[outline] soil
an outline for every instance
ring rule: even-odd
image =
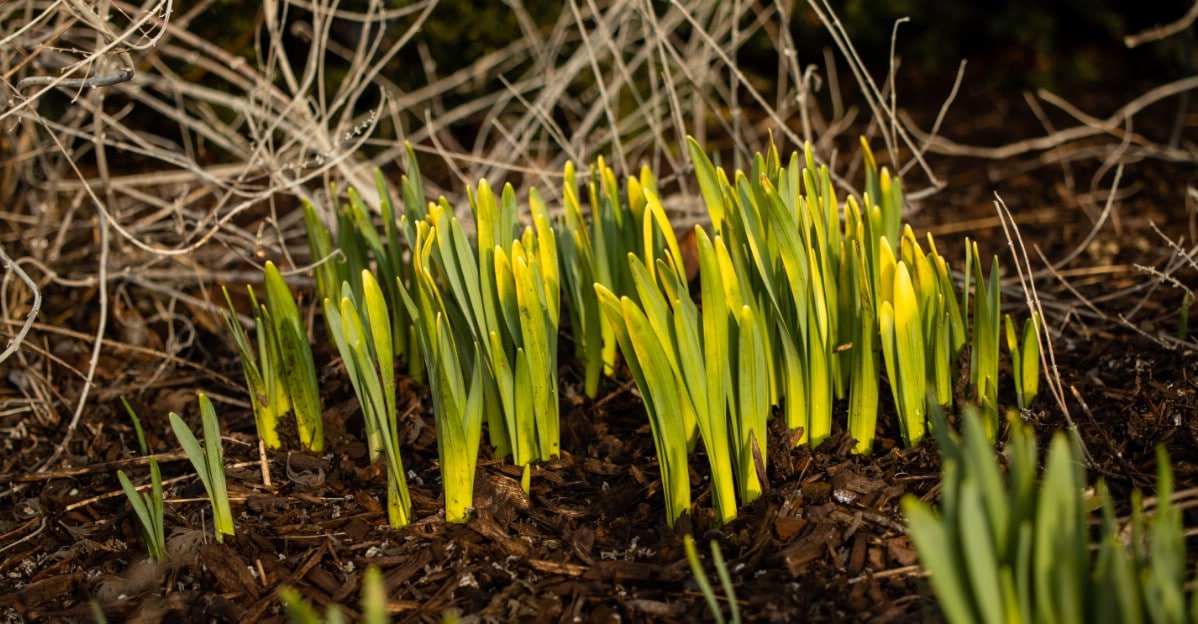
[[[486,620],[535,622],[702,621],[712,617],[683,555],[683,534],[696,536],[709,575],[715,575],[706,544],[714,539],[726,560],[745,621],[939,621],[939,612],[906,533],[897,503],[906,494],[935,499],[940,467],[934,443],[903,449],[888,404],[874,455],[854,456],[843,430],[817,449],[790,447],[786,430],[771,432],[767,493],[728,525],[717,528],[709,511],[705,458],[693,456],[694,515],[668,529],[649,426],[627,374],[608,381],[598,400],[583,399],[578,369],[563,357],[562,458],[533,469],[531,498],[519,489],[519,471],[484,452],[477,474],[475,518],[465,525],[446,525],[441,516],[431,409],[426,390],[406,382],[400,395],[412,403],[404,450],[416,521],[402,531],[388,528],[382,504],[386,475],[365,460],[361,417],[344,373],[330,353],[320,353],[328,444],[326,453],[272,452],[260,459],[236,359],[219,324],[197,320],[197,336],[181,360],[164,361],[153,347],[171,339],[154,321],[141,325],[139,340],[115,338],[105,347],[94,390],[64,456],[46,472],[33,471],[57,449],[74,407],[90,352],[85,333],[94,329],[95,291],[48,289],[42,322],[81,333],[45,333],[29,357],[38,367],[8,369],[0,395],[0,486],[13,489],[0,505],[0,621],[92,621],[97,607],[113,622],[284,621],[277,588],[292,586],[320,610],[336,602],[355,618],[362,575],[368,564],[382,567],[390,611],[402,622],[440,621],[450,611]],[[1172,456],[1179,490],[1198,486],[1198,341],[1178,333],[1181,292],[1137,267],[1165,267],[1176,251],[1162,238],[1194,240],[1186,187],[1195,178],[1192,164],[1128,155],[1114,208],[1092,240],[1085,240],[1102,212],[1114,173],[1098,157],[1079,155],[1086,148],[1115,153],[1119,142],[1108,136],[1052,152],[1032,152],[997,161],[930,153],[932,167],[947,183],[945,190],[911,206],[916,230],[934,232],[942,252],[954,259],[966,233],[1014,270],[993,203],[997,191],[1015,215],[1025,243],[1053,261],[1082,246],[1079,258],[1050,274],[1033,250],[1032,263],[1048,316],[1067,413],[1047,392],[1022,416],[1045,436],[1075,424],[1092,459],[1089,475],[1106,479],[1118,500],[1153,483],[1156,445],[1163,444]],[[167,413],[176,410],[195,424],[197,389],[214,396],[220,414],[237,535],[214,543],[202,488],[168,432]],[[173,560],[167,565],[148,564],[140,530],[115,476],[119,467],[143,483],[147,472],[117,394],[128,394],[167,479],[166,523]],[[995,145],[1046,133],[1020,95],[982,88],[957,101],[942,134],[962,144]],[[1101,118],[1141,91],[1100,87],[1070,92],[1071,103]],[[53,409],[30,409],[24,376],[57,369],[57,396],[36,397]],[[1177,100],[1134,128],[1143,136],[1166,142]],[[930,127],[939,100],[910,110],[919,127]],[[1023,306],[1016,283],[1005,300],[1013,310]],[[1191,106],[1182,136],[1192,139],[1195,123]],[[1178,271],[1173,277],[1194,286],[1194,271]],[[125,309],[126,329],[144,316]]]

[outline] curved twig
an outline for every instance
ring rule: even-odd
[[[25,321],[14,337],[10,340],[8,346],[0,355],[0,362],[4,361],[19,348],[24,338],[34,323],[41,306],[41,293],[37,286],[23,269],[7,255],[0,245],[0,260],[6,269],[11,271],[29,287],[33,295],[33,301]]]
[[[110,86],[131,80],[135,73],[131,70],[123,70],[116,74],[109,76],[99,76],[81,79],[59,78],[47,76],[32,76],[21,79],[16,86],[16,90],[21,91],[32,86],[56,86],[71,89],[93,88]]]
[[[1124,44],[1129,48],[1134,48],[1146,43],[1162,40],[1187,28],[1198,19],[1198,0],[1192,4],[1187,13],[1176,21],[1150,28],[1124,38]]]

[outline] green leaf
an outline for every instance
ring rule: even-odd
[[[516,349],[514,360],[515,364],[514,373],[516,392],[514,421],[516,427],[509,432],[513,442],[513,459],[517,465],[526,466],[536,458],[537,448],[536,416],[532,374],[529,367],[527,353],[523,348]],[[517,454],[518,449],[523,452]]]
[[[410,143],[405,141],[407,173],[401,177],[401,184],[403,193],[404,211],[415,220],[421,220],[427,215],[426,198],[420,169],[416,154]],[[409,237],[408,243],[413,243],[415,238]]]
[[[336,296],[341,283],[347,276],[342,274],[341,268],[345,266],[344,258],[333,245],[330,233],[317,214],[314,205],[305,197],[302,202],[304,213],[305,230],[312,262],[316,264],[314,269],[317,285],[317,291],[320,296],[331,298]]]
[[[556,329],[560,321],[560,286],[561,282],[559,256],[555,230],[552,227],[545,203],[534,187],[529,192],[529,205],[531,217],[536,234],[536,261],[541,270],[545,306],[552,326]]]
[[[196,470],[197,474],[206,490],[211,493],[212,489],[207,462],[207,456],[203,448],[182,419],[176,412],[170,412],[169,417],[170,424],[186,455]]]
[[[848,420],[850,433],[856,442],[854,453],[869,453],[872,449],[876,429],[879,399],[878,377],[879,355],[876,345],[878,328],[875,320],[874,307],[868,284],[860,278],[865,275],[863,249],[855,240],[852,244],[856,265],[855,277],[859,280],[856,285],[859,290],[859,300],[856,311],[858,321],[853,335],[851,352],[852,364],[850,379]]]
[[[710,612],[717,624],[725,624],[725,620],[714,591],[699,559],[693,536],[686,534],[684,538],[684,551],[695,581],[706,601]],[[713,542],[713,553],[715,547]]]
[[[383,292],[374,276],[365,270],[362,275],[364,301],[371,339],[371,352],[378,376],[381,380],[386,413],[390,418],[396,411],[396,378],[394,370],[394,360],[391,317]]]
[[[224,473],[223,455],[215,412],[209,399],[201,393],[199,399],[205,442],[202,447],[177,412],[171,412],[169,418],[172,429],[196,471],[209,496],[212,508],[215,532],[218,542],[223,540],[223,534],[233,534],[233,526]]]
[[[1026,320],[1023,331],[1022,342],[1020,349],[1021,355],[1021,366],[1015,373],[1021,377],[1022,397],[1021,408],[1026,408],[1037,398],[1039,390],[1040,370],[1041,362],[1039,336],[1039,315],[1036,314]]]
[[[1010,515],[1012,502],[1003,483],[999,468],[994,459],[994,450],[985,431],[981,419],[974,417],[964,419],[963,426],[965,434],[965,440],[963,460],[965,470],[977,489],[975,493],[983,506],[990,530],[988,535],[972,525],[971,530],[987,544],[992,544],[1002,558],[1007,559],[1013,554],[1010,547],[1009,540],[1012,536],[1011,526],[1013,522]]]
[[[503,323],[501,336],[504,349],[497,353],[503,353],[505,358],[509,358],[508,351],[518,345],[522,339],[520,311],[517,294],[518,289],[513,272],[511,257],[502,247],[498,246],[494,248],[493,261],[495,277],[494,282],[498,307],[498,317]],[[490,330],[494,331],[501,328],[497,327]],[[513,254],[518,251],[514,247]]]
[[[214,515],[214,521],[219,542],[222,534],[234,535],[232,514],[227,491],[223,453],[218,420],[211,402],[204,393],[198,393],[199,403],[205,440],[206,467],[209,473],[209,480],[212,488],[210,492]]]
[[[318,452],[323,450],[324,443],[322,410],[313,357],[306,335],[296,325],[286,324],[281,326],[280,344],[284,376],[293,409],[295,413],[298,433],[301,444],[307,449]]]
[[[368,565],[363,577],[361,592],[362,624],[389,624],[391,620],[388,610],[386,591],[382,573],[377,565]]]
[[[1038,596],[1036,600],[1036,620],[1047,623],[1083,621],[1084,584],[1088,571],[1088,539],[1084,532],[1084,519],[1078,494],[1083,484],[1077,482],[1070,445],[1063,436],[1057,435],[1051,442],[1038,501],[1035,522],[1034,581]]]
[[[652,190],[646,190],[644,196],[646,200],[646,214],[643,223],[643,238],[644,250],[642,259],[652,279],[656,260],[653,242],[655,238],[653,233],[655,224],[665,242],[665,259],[680,283],[684,284],[687,282],[680,248],[672,226],[658,197]]]
[[[931,572],[931,582],[947,621],[956,624],[967,624],[980,621],[972,602],[972,591],[968,584],[968,575],[958,565],[954,555],[960,552],[961,545],[951,540],[950,531],[930,507],[912,495],[906,495],[902,500],[902,507],[911,539],[917,550],[921,563]]]
[[[258,365],[257,358],[247,336],[238,319],[230,296],[226,288],[222,286],[222,290],[229,310],[222,310],[222,315],[236,346],[250,396],[258,434],[266,447],[272,449],[278,448],[282,445],[277,432],[279,403],[272,398],[275,393],[274,388],[269,388]],[[260,346],[264,348],[268,343],[268,336],[272,331],[268,325],[260,322],[256,324],[260,335]],[[255,317],[260,318],[257,304],[254,301]],[[274,375],[273,369],[269,374]]]
[[[533,417],[536,427],[536,459],[549,459],[559,454],[557,383],[556,353],[550,351],[551,333],[556,336],[556,328],[552,324],[543,294],[545,287],[543,283],[539,262],[528,263],[522,255],[515,258],[513,269],[525,356],[529,368]]]
[[[148,447],[140,420],[126,398],[122,395],[120,398],[121,402],[133,425],[139,448],[139,453],[143,456],[149,455]]]
[[[714,231],[718,233],[723,231],[723,222],[726,212],[724,200],[724,192],[714,166],[702,148],[693,137],[687,136],[687,145],[701,193],[712,221]]]
[[[767,377],[768,373],[763,355],[764,348],[758,322],[752,308],[747,305],[741,308],[738,317],[739,335],[738,373],[739,387],[737,393],[738,402],[735,423],[738,430],[738,446],[737,450],[742,502],[746,504],[755,501],[761,494],[761,487],[752,450],[755,442],[765,458],[767,423],[769,412]]]
[[[264,279],[266,291],[266,305],[274,321],[276,328],[284,324],[290,324],[302,327],[302,321],[294,299],[278,268],[271,262],[267,260],[264,270]]]
[[[898,366],[899,398],[902,403],[900,410],[900,423],[907,446],[914,446],[922,440],[925,432],[925,412],[927,383],[924,344],[921,329],[918,302],[910,276],[905,263],[899,262],[896,269],[894,288],[894,347]],[[892,366],[889,358],[886,366]]]
[[[670,312],[664,297],[654,281],[653,276],[642,260],[633,254],[629,254],[627,259],[636,290],[637,300],[643,309],[643,313],[652,329],[659,344],[664,345],[669,345],[673,344],[672,325],[669,320]],[[663,349],[664,361],[672,371],[678,368],[676,355],[673,349]]]
[[[161,475],[155,460],[152,456],[149,461],[151,470],[151,492],[144,495],[138,492],[122,469],[117,471],[118,480],[139,521],[149,554],[156,562],[164,562],[167,558],[163,516]]]
[[[967,548],[960,549],[965,563],[971,594],[978,605],[981,616],[981,622],[988,624],[1001,624],[1005,621],[999,576],[1000,566],[1000,552],[996,552],[996,543],[983,537]],[[958,509],[961,527],[966,530],[984,536],[991,532],[991,522],[978,491],[978,483],[972,479],[967,479],[961,485]]]

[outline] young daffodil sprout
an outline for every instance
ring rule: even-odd
[[[684,549],[689,566],[712,615],[714,620],[718,624],[724,624],[729,621],[725,619],[709,579],[703,568],[694,539],[691,535],[685,535],[684,540]],[[717,542],[713,539],[710,544],[713,562],[731,612],[731,624],[741,624],[739,607],[728,569]]]
[[[484,366],[478,342],[471,339],[466,350],[450,326],[451,312],[433,275],[433,252],[435,232],[427,221],[416,223],[412,260],[415,282],[415,293],[401,286],[400,294],[412,317],[417,320],[415,335],[419,341],[432,393],[437,443],[443,481],[446,521],[456,523],[463,523],[469,520],[473,504],[473,489],[484,414]]]
[[[1040,366],[1040,352],[1038,336],[1039,330],[1039,316],[1035,315],[1026,319],[1021,336],[1017,335],[1014,322],[1009,314],[1004,316],[1006,341],[1011,361],[1018,408],[1022,410],[1028,408],[1038,395]]]
[[[218,542],[223,542],[224,535],[234,535],[234,528],[232,514],[226,485],[222,447],[218,422],[212,403],[204,393],[198,395],[204,440],[202,447],[180,416],[174,412],[169,413],[170,424],[185,453],[195,469],[209,497],[213,515],[215,536]]]
[[[713,231],[725,239],[737,292],[759,317],[763,338],[763,360],[767,365],[768,404],[782,404],[789,428],[803,428],[803,439],[817,445],[830,434],[834,391],[844,386],[833,341],[837,336],[838,282],[832,268],[839,266],[840,241],[834,238],[827,210],[836,202],[823,178],[801,175],[797,155],[784,170],[775,148],[755,158],[752,175],[737,171],[732,184],[722,170],[717,168],[692,138],[687,142],[703,196],[712,217]],[[799,192],[805,184],[808,195]]]
[[[123,470],[117,470],[118,480],[139,521],[149,554],[153,560],[160,563],[167,560],[165,533],[162,479],[160,470],[155,459],[152,455],[149,459],[150,473],[150,491],[139,493]]]
[[[261,306],[251,288],[247,287],[254,314],[258,353],[256,357],[247,335],[237,319],[236,311],[228,292],[223,290],[229,310],[224,312],[224,318],[236,345],[251,398],[258,434],[267,448],[278,448],[282,445],[277,432],[279,417],[294,410],[301,445],[317,452],[324,448],[322,410],[311,347],[294,299],[281,274],[272,262],[267,261],[264,272],[266,303]]]
[[[299,439],[302,447],[319,452],[324,446],[322,407],[311,347],[297,306],[289,288],[275,265],[268,261],[265,266],[266,307],[262,314],[272,326],[278,343],[282,366],[282,374],[292,409],[295,415]]]
[[[1012,413],[1009,438],[1005,445],[1006,481],[995,455],[984,418],[971,405],[963,411],[963,441],[950,431],[942,415],[933,428],[944,460],[939,512],[910,494],[901,501],[911,538],[947,621],[956,624],[983,622],[1080,622],[1127,623],[1195,621],[1198,595],[1186,604],[1185,540],[1180,509],[1172,503],[1173,477],[1167,453],[1158,449],[1157,506],[1150,518],[1143,511],[1143,497],[1134,491],[1130,526],[1117,522],[1109,490],[1099,481],[1096,501],[1103,511],[1101,523],[1091,522],[1091,507],[1084,494],[1087,484],[1078,444],[1059,431],[1050,442],[1041,474],[1035,432]]]
[[[149,461],[151,479],[149,493],[139,493],[122,469],[117,471],[118,479],[139,521],[149,554],[154,561],[161,563],[168,559],[165,543],[165,531],[162,480],[160,470],[155,459],[151,454]],[[127,400],[122,396],[121,401],[133,424],[138,442],[140,453],[144,456],[149,453],[143,430],[139,418]]]
[[[327,298],[324,302],[325,315],[332,335],[350,378],[364,415],[371,448],[381,448],[387,463],[388,489],[387,502],[388,518],[391,525],[398,528],[410,524],[411,506],[400,450],[391,317],[382,289],[370,271],[362,271],[362,302],[355,302],[353,290],[348,282],[344,284],[339,307]]]
[[[585,366],[585,394],[593,398],[597,395],[601,375],[612,376],[616,370],[618,347],[609,319],[602,313],[592,286],[598,282],[620,297],[635,297],[633,281],[626,258],[629,253],[637,254],[649,262],[663,255],[667,242],[664,235],[651,229],[647,240],[644,224],[650,196],[659,196],[655,179],[649,167],[642,167],[638,175],[630,175],[624,180],[623,191],[613,170],[600,158],[590,172],[590,179],[584,189],[588,207],[589,223],[585,220],[573,163],[566,163],[563,184],[563,213],[557,224],[556,235],[565,295],[564,299],[570,318],[575,355]]]
[[[476,342],[481,352],[483,403],[492,443],[498,456],[511,454],[515,464],[525,468],[522,485],[529,490],[530,462],[549,459],[560,454],[557,361],[560,283],[556,243],[545,205],[535,190],[530,193],[529,202],[532,224],[517,236],[518,210],[514,190],[507,184],[498,199],[484,179],[469,196],[476,223],[476,242],[473,246],[447,202],[431,205],[427,220],[430,233],[425,244],[433,244],[443,283],[430,286],[446,296],[444,329],[453,331],[452,342],[463,347]],[[458,356],[471,363],[478,358],[468,351]],[[435,316],[421,321],[436,324]]]
[[[227,289],[222,287],[228,308],[223,312],[223,316],[238,351],[255,418],[257,432],[266,448],[276,449],[282,446],[277,430],[279,419],[290,411],[290,402],[282,372],[282,358],[273,326],[266,322],[264,308],[259,305],[252,288],[247,286],[257,335],[257,354],[237,316],[236,310]]]
[[[769,379],[763,328],[756,309],[742,297],[733,263],[721,237],[712,238],[701,228],[695,228],[703,309],[692,300],[681,272],[681,258],[671,230],[662,231],[666,260],[655,260],[656,272],[651,275],[643,259],[632,253],[628,258],[637,298],[619,298],[603,285],[595,285],[602,305],[611,320],[625,358],[641,390],[654,432],[671,521],[689,506],[689,483],[685,478],[686,453],[694,447],[697,433],[702,437],[712,474],[712,497],[718,522],[727,522],[736,516],[738,491],[742,504],[753,501],[762,493],[758,470],[764,467],[766,424],[769,413]],[[648,194],[646,223],[659,223],[665,216],[655,196]]]
[[[665,496],[667,521],[671,527],[690,508],[691,498],[687,452],[690,435],[681,417],[682,408],[677,381],[671,366],[668,362],[666,349],[640,307],[628,297],[619,298],[602,284],[596,283],[594,287],[604,312],[610,320],[617,342],[641,393],[650,422]]]
[[[387,608],[386,589],[382,573],[378,567],[372,564],[367,567],[363,576],[360,594],[361,617],[358,621],[364,624],[388,624],[391,620]],[[335,603],[328,605],[325,617],[321,618],[316,609],[306,602],[299,590],[286,585],[277,591],[290,624],[341,624],[346,621],[341,606]]]
[[[988,279],[983,278],[980,255],[976,242],[967,241],[967,268],[972,265],[972,276],[977,290],[974,299],[971,351],[970,382],[982,415],[988,438],[993,441],[997,438],[999,421],[998,382],[1001,327],[999,264],[996,255],[992,260]]]

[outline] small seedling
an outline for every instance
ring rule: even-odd
[[[150,456],[149,461],[151,480],[151,488],[149,493],[139,493],[123,470],[117,470],[117,476],[123,490],[129,500],[140,523],[149,554],[156,561],[161,563],[167,560],[164,519],[162,477],[156,460]]]
[[[1010,315],[1005,315],[1006,342],[1012,365],[1012,372],[1016,393],[1017,406],[1022,410],[1028,408],[1038,395],[1040,366],[1040,352],[1038,336],[1039,328],[1038,315],[1028,318],[1025,322],[1021,338],[1017,335],[1014,322]]]
[[[225,477],[222,447],[218,422],[212,403],[204,393],[198,395],[205,443],[201,446],[182,418],[176,412],[171,412],[169,416],[171,426],[185,453],[194,467],[209,497],[213,515],[215,536],[218,542],[223,542],[224,535],[234,535],[234,528]]]
[[[361,624],[386,624],[391,621],[387,611],[386,592],[382,573],[377,566],[371,565],[366,568],[362,582],[360,603],[362,616],[360,620]],[[341,624],[346,621],[338,604],[329,604],[324,620],[319,614],[294,587],[281,587],[278,591],[278,595],[283,605],[289,621],[293,624]]]
[[[160,470],[154,456],[149,456],[149,462],[151,479],[149,493],[139,493],[122,469],[117,471],[117,477],[139,521],[149,554],[156,562],[163,562],[168,558],[165,543],[165,530],[162,480]],[[141,455],[148,456],[148,448],[140,420],[126,399],[121,397],[122,404],[129,415],[134,426]]]
[[[684,539],[684,548],[689,565],[704,597],[714,620],[718,624],[725,624],[726,620],[710,582],[702,566],[694,540],[692,536],[686,535]],[[712,540],[710,544],[713,561],[728,603],[730,606],[731,624],[737,624],[741,622],[739,607],[729,573],[721,552],[716,541]]]
[[[146,541],[146,548],[153,560],[159,563],[167,561],[167,530],[163,514],[162,474],[146,443],[145,433],[141,428],[141,420],[123,395],[121,402],[133,423],[133,430],[137,433],[139,450],[143,456],[150,455],[150,492],[139,492],[124,471],[116,471],[116,479],[121,481],[121,487],[133,508],[133,513],[137,514],[141,529],[141,535]]]

